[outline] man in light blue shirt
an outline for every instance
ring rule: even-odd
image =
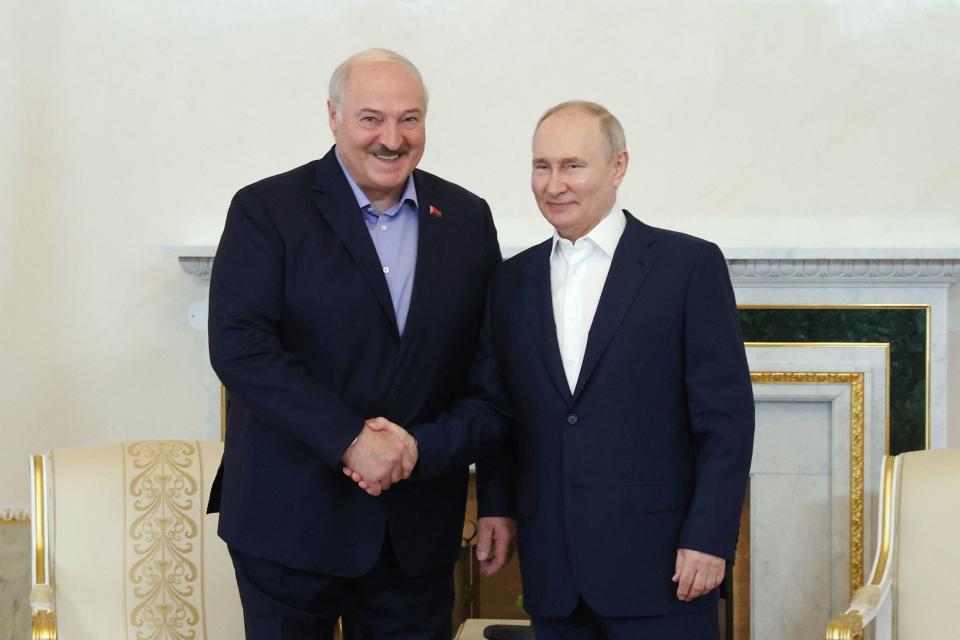
[[[418,168],[425,141],[426,92],[416,67],[394,52],[370,49],[346,60],[331,76],[328,115],[336,145],[321,159],[242,188],[232,201],[211,275],[209,337],[211,364],[230,394],[222,469],[211,489],[209,511],[220,511],[218,530],[233,558],[244,615],[246,638],[261,640],[329,640],[340,617],[348,640],[449,640],[453,599],[452,568],[460,552],[469,464],[496,451],[505,436],[505,410],[495,409],[476,420],[453,420],[448,430],[377,429],[378,416],[402,425],[428,424],[463,395],[480,339],[488,275],[501,258],[490,210],[481,197]],[[514,510],[510,496],[497,491],[484,505],[484,516],[505,520]],[[344,474],[345,467],[364,474],[371,496]],[[488,360],[478,366],[487,379],[494,375]]]

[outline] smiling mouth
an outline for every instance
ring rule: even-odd
[[[403,156],[407,155],[409,151],[406,147],[402,147],[396,150],[391,150],[382,146],[371,153],[376,158],[383,161],[393,161],[398,159]]]

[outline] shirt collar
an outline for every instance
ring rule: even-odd
[[[408,176],[404,190],[398,203],[394,206],[384,212],[378,212],[369,199],[355,181],[341,159],[338,151],[335,146],[335,156],[361,209],[373,212],[383,213],[391,216],[397,213],[401,207],[406,202],[411,202],[415,211],[419,208],[416,191],[412,174]]]
[[[626,218],[619,206],[616,202],[612,209],[589,233],[577,240],[576,245],[585,240],[598,248],[612,258],[617,246],[626,226]],[[552,247],[552,251],[555,252],[563,239],[554,228]],[[565,241],[569,245],[569,241]]]

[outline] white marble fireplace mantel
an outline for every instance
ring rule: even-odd
[[[868,285],[908,281],[913,285],[945,286],[960,280],[960,248],[802,248],[780,247],[725,247],[724,252],[736,286],[766,286],[772,284],[800,286],[821,286],[825,283]],[[216,245],[180,245],[162,247],[162,256],[176,257],[185,273],[203,279],[209,278]],[[505,257],[517,254],[522,248],[505,245],[502,249]]]

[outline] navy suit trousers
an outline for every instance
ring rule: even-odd
[[[449,640],[453,600],[452,567],[417,576],[406,576],[398,564],[388,534],[376,564],[368,574],[354,578],[337,577],[294,569],[275,562],[246,555],[231,549],[242,602],[247,640],[328,640],[332,637],[337,618],[342,616],[345,640]]]

